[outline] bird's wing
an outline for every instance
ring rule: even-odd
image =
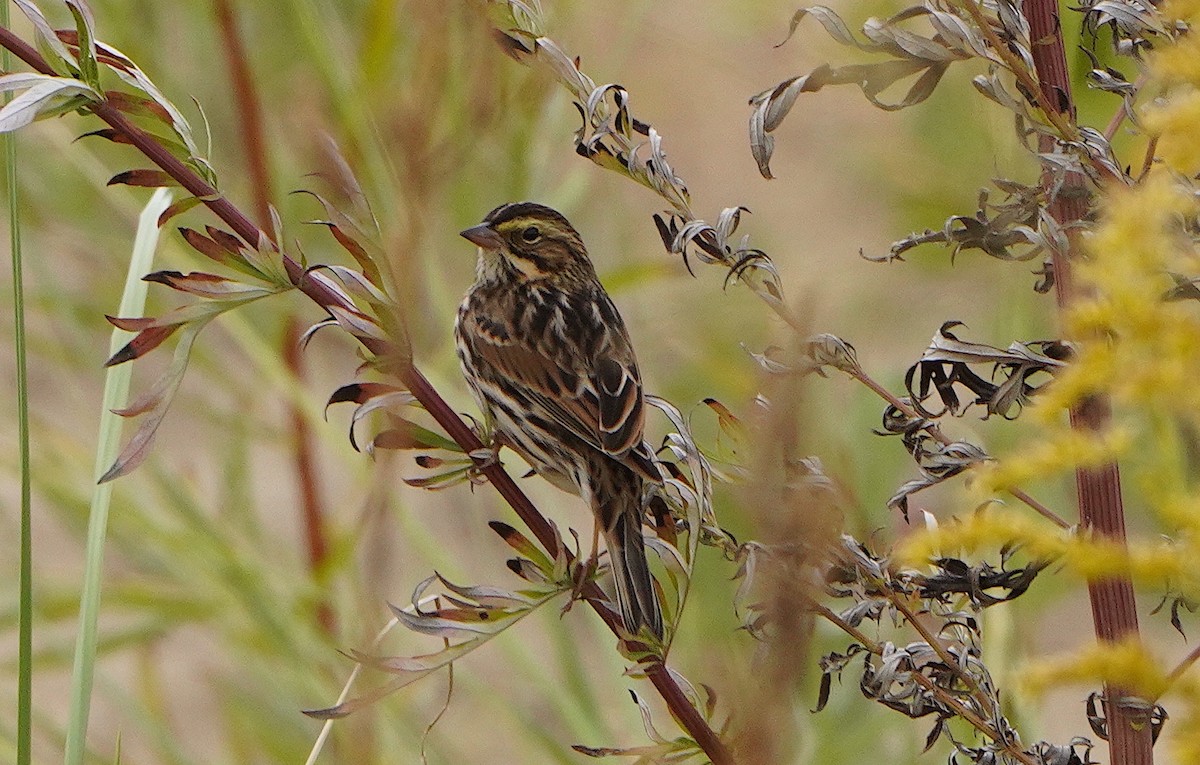
[[[610,328],[615,334],[595,358],[583,359],[564,348],[543,348],[542,344],[532,345],[507,333],[505,338],[486,332],[475,333],[471,339],[479,358],[521,388],[521,392],[543,408],[555,422],[596,449],[619,458],[641,443],[643,436],[644,418],[643,399],[639,373],[628,340],[623,331]]]
[[[611,454],[623,454],[642,442],[644,423],[643,396],[639,373],[635,363],[624,363],[612,356],[604,356],[596,361],[592,382],[597,400],[599,435],[603,450]]]

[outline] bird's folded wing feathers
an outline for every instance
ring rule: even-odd
[[[530,398],[542,406],[557,423],[596,449],[619,458],[641,443],[643,437],[644,413],[641,386],[636,366],[624,363],[611,356],[602,356],[587,368],[564,364],[559,360],[522,344],[499,342],[487,335],[477,335],[472,338],[480,355],[510,379],[524,387]]]

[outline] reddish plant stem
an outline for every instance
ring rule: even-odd
[[[233,0],[215,0],[214,9],[230,79],[239,123],[239,133],[248,170],[254,212],[260,220],[270,220],[271,181],[266,158],[266,144],[262,116],[261,104],[245,48],[238,30],[233,8]]]
[[[318,477],[320,473],[311,430],[304,412],[299,405],[293,403],[288,408],[287,416],[291,432],[294,464],[299,493],[301,514],[310,571],[318,582],[322,581],[330,547],[326,530],[325,516]],[[301,323],[294,315],[287,319],[281,350],[284,363],[298,381],[303,382],[305,370],[300,347]],[[320,597],[316,605],[316,622],[326,634],[334,635],[336,624],[333,610],[328,598]]]
[[[118,110],[105,101],[88,106],[91,112],[127,138],[130,143],[189,192],[202,199],[208,208],[246,242],[253,245],[270,238],[237,208],[144,131],[134,125]],[[469,453],[484,447],[471,429],[411,362],[406,350],[376,337],[354,334],[355,338],[379,359],[381,368],[398,376],[422,405],[455,442]],[[692,737],[715,765],[732,765],[733,761],[727,748],[687,696],[660,659],[643,666],[642,670],[651,681],[677,721]],[[547,550],[556,551],[560,543],[555,529],[497,462],[493,462],[481,468],[491,483]],[[342,298],[319,281],[305,278],[304,268],[285,253],[280,253],[283,267],[294,285],[320,307],[345,306]],[[6,28],[0,26],[0,44],[37,71],[50,75],[56,74],[38,52]],[[619,633],[620,619],[608,606],[603,594],[594,582],[582,589],[585,599],[614,633]]]
[[[269,220],[272,194],[260,100],[244,45],[238,30],[232,0],[215,0],[214,8],[232,88],[255,214],[259,220]],[[310,570],[318,579],[327,559],[329,547],[319,480],[320,473],[310,426],[299,404],[293,403],[288,406],[287,419],[291,433],[292,455],[300,502],[301,522],[305,538]],[[283,335],[281,353],[285,364],[298,381],[304,378],[303,358],[297,345],[300,336],[299,321],[290,316]],[[333,611],[327,599],[322,598],[317,604],[316,613],[318,623],[327,634],[332,634],[335,627]]]
[[[1023,10],[1029,23],[1032,53],[1043,100],[1074,123],[1075,113],[1058,9],[1057,0],[1026,0]],[[1126,539],[1119,470],[1114,462],[1097,467],[1076,469],[1077,498],[1082,527],[1094,534],[1124,547]],[[1138,623],[1134,590],[1130,577],[1124,575],[1091,580],[1088,588],[1096,636],[1104,644],[1138,639]],[[1104,688],[1111,765],[1150,765],[1153,761],[1151,730],[1144,713],[1122,706],[1121,700],[1130,694],[1125,690],[1111,685]],[[1078,237],[1073,227],[1088,213],[1087,190],[1083,176],[1071,173],[1050,206],[1050,213],[1068,232],[1069,252],[1053,252],[1057,302],[1061,312],[1077,295],[1071,269],[1071,257],[1078,247]],[[1111,417],[1107,400],[1097,395],[1072,408],[1070,419],[1073,428],[1082,432],[1099,432],[1106,428]],[[1054,140],[1043,135],[1039,150],[1049,152],[1056,150]],[[1049,169],[1043,183],[1050,182]]]

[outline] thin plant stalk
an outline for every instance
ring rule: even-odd
[[[1057,0],[1029,0],[1022,9],[1029,23],[1033,57],[1043,102],[1058,116],[1074,122],[1075,113]],[[1101,466],[1076,468],[1077,504],[1082,527],[1115,544],[1125,546],[1125,520],[1118,464],[1111,462]],[[1128,574],[1088,581],[1088,589],[1096,636],[1103,643],[1116,643],[1138,638],[1139,631],[1134,590]],[[1116,765],[1152,765],[1152,730],[1143,713],[1124,706],[1123,699],[1130,694],[1123,689],[1109,685],[1104,690],[1111,764]],[[1089,213],[1082,175],[1070,172],[1050,208],[1050,213],[1068,233]],[[1068,252],[1054,251],[1053,258],[1057,300],[1061,313],[1077,295],[1070,262],[1078,247],[1078,233],[1068,234]],[[1110,409],[1106,398],[1095,396],[1072,408],[1070,415],[1071,428],[1082,432],[1101,432],[1110,423]],[[1055,150],[1054,140],[1043,137],[1039,148],[1043,153]],[[1048,171],[1043,183],[1054,182]]]
[[[238,30],[234,0],[216,0],[214,7],[238,117],[237,124],[246,164],[254,212],[259,220],[269,220],[272,187],[266,152],[266,143],[261,101],[242,37]],[[330,546],[324,520],[326,513],[323,506],[316,452],[307,418],[299,403],[291,402],[287,416],[291,435],[292,455],[300,502],[301,522],[304,532],[310,569],[315,578],[319,578],[328,557]],[[302,330],[294,316],[288,319],[282,338],[280,354],[296,380],[302,380],[304,372],[298,341]],[[317,621],[328,634],[334,632],[334,616],[330,604],[324,600],[317,605]]]
[[[335,719],[328,719],[324,723],[304,765],[315,765],[332,730]],[[335,703],[340,705],[348,699],[353,686],[362,671],[364,664],[356,664]],[[400,623],[398,617],[392,617],[379,631],[372,642],[372,649],[376,648],[390,631]],[[438,595],[424,597],[416,605],[410,604],[402,609],[405,613],[413,614],[437,600]]]
[[[64,757],[65,765],[83,765],[97,649],[97,626],[101,595],[101,578],[112,484],[106,482],[95,485],[91,498],[77,634],[72,675],[71,694]],[[147,204],[140,217],[120,305],[116,316],[142,316],[149,284],[141,278],[150,271],[159,236],[157,220],[170,204],[172,195],[168,189],[158,189]],[[112,412],[127,404],[132,369],[126,365],[116,365],[106,370],[94,472],[95,479],[102,476],[119,453],[123,419]],[[110,353],[116,353],[134,334],[114,328],[110,342]]]
[[[32,575],[32,528],[30,444],[24,290],[16,164],[17,158],[15,134],[7,133],[3,136],[3,152],[5,159],[5,183],[8,199],[14,326],[14,342],[17,436],[21,477],[20,523],[18,673],[16,734],[17,765],[29,765],[32,760],[32,630],[33,608]],[[12,57],[7,48],[0,59],[3,71],[11,71]],[[9,22],[9,7],[6,1],[0,7],[0,24],[7,26]],[[11,94],[6,94],[4,102],[11,100]]]

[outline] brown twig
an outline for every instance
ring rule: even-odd
[[[131,123],[118,109],[103,101],[87,106],[90,111],[121,134],[150,160],[190,193],[203,200],[206,206],[248,244],[257,247],[260,241],[270,242],[270,238],[232,203],[190,169],[147,133]],[[468,453],[482,449],[483,445],[471,429],[409,360],[407,350],[373,336],[354,334],[355,338],[380,361],[380,367],[396,375],[452,439]],[[659,659],[642,668],[678,722],[692,737],[715,765],[732,765],[733,761],[726,747]],[[543,545],[550,551],[557,549],[558,537],[554,528],[497,462],[481,466],[489,481]],[[282,265],[293,284],[322,308],[344,305],[342,298],[320,281],[306,278],[303,266],[281,251]],[[8,29],[0,26],[0,43],[35,70],[48,75],[56,74],[39,53]],[[583,591],[584,598],[615,634],[619,634],[620,620],[608,606],[598,586],[591,582]]]
[[[1137,179],[1139,183],[1147,176],[1150,171],[1154,161],[1158,143],[1158,136],[1151,136],[1147,143],[1146,149],[1142,166]]]
[[[909,673],[910,677],[938,699],[940,703],[953,710],[956,716],[962,719],[994,742],[1003,746],[1006,753],[1024,765],[1037,765],[1031,756],[1005,737],[990,724],[922,673],[915,670]],[[871,653],[882,657],[883,647],[843,619],[829,608],[814,600],[806,597],[810,609],[847,633]]]
[[[318,582],[322,581],[330,550],[319,478],[320,474],[312,431],[307,417],[299,404],[293,403],[288,408],[287,417],[291,434],[295,475],[299,491],[301,519],[304,532],[310,573]],[[281,353],[285,365],[297,381],[303,382],[305,369],[302,360],[300,341],[302,334],[302,324],[296,316],[288,316],[281,344]],[[327,635],[335,634],[336,623],[333,608],[327,597],[321,596],[316,605],[316,622]]]
[[[1056,90],[1057,84],[1049,86],[1038,63],[1039,49],[1054,44],[1051,38],[1058,39],[1058,47],[1062,46],[1061,27],[1033,29],[1032,19],[1026,11],[1026,16],[1030,23],[1031,52],[1038,68],[1036,80],[1015,52],[996,34],[979,3],[974,0],[958,0],[972,18],[989,44],[996,52],[1028,97],[1032,99],[1032,105],[1041,111],[1063,140],[1073,142],[1079,139],[1079,131],[1074,119],[1074,110],[1069,87],[1062,92],[1064,100],[1059,100],[1059,94]],[[1091,165],[1104,177],[1114,177],[1113,170],[1100,162],[1092,160]],[[1025,5],[1027,11],[1036,4],[1033,0],[1029,0]],[[1056,25],[1059,21],[1055,6],[1053,20]],[[1039,140],[1044,143],[1049,138],[1043,135]]]
[[[1105,139],[1111,142],[1114,138],[1119,128],[1129,116],[1129,104],[1123,100],[1121,105],[1113,115],[1103,133]],[[1134,84],[1134,91],[1139,93],[1148,81],[1148,75],[1142,74],[1137,79]]]
[[[1075,115],[1057,0],[1028,0],[1022,8],[1030,27],[1033,55],[1041,98],[1052,106],[1060,118],[1074,122]],[[1126,536],[1119,469],[1114,462],[1097,467],[1076,469],[1077,498],[1081,525],[1093,533],[1124,548]],[[1115,643],[1138,638],[1138,621],[1133,583],[1127,574],[1089,581],[1088,586],[1096,635],[1102,643]],[[1085,178],[1077,173],[1068,173],[1058,194],[1050,204],[1050,213],[1068,234],[1068,252],[1055,249],[1053,256],[1057,301],[1061,312],[1077,295],[1071,271],[1071,259],[1078,246],[1078,230],[1075,224],[1086,216],[1089,208]],[[1110,758],[1113,765],[1150,765],[1153,761],[1151,729],[1141,714],[1122,705],[1121,700],[1128,692],[1118,687],[1106,686],[1104,691],[1107,710]],[[1070,413],[1071,428],[1083,432],[1100,432],[1110,423],[1110,412],[1107,400],[1097,395],[1074,407]],[[1055,141],[1043,135],[1039,149],[1044,153],[1056,151]],[[1047,185],[1055,182],[1051,170],[1047,169],[1042,180]]]
[[[1169,687],[1179,680],[1188,670],[1200,660],[1200,645],[1196,645],[1169,674],[1167,680],[1167,686]]]
[[[858,370],[849,374],[852,378],[858,381],[874,392],[893,407],[903,413],[905,417],[914,420],[921,418],[913,407],[907,404],[859,368]],[[1061,528],[1069,528],[1070,524],[1043,504],[1035,499],[1019,488],[1010,488],[1009,494]],[[931,436],[944,445],[949,445],[953,441],[945,435],[936,423],[932,423],[925,429]]]
[[[905,596],[886,586],[888,598],[896,609],[900,612],[914,629],[938,656],[941,661],[969,690],[972,697],[981,708],[986,708],[991,705],[991,701],[976,681],[962,666],[937,636],[930,632],[908,605]]]
[[[972,0],[959,0],[975,22],[981,33],[1025,92],[1033,97],[1033,105],[1041,111],[1065,140],[1074,140],[1078,135],[1078,131],[1072,119],[1064,115],[1058,108],[1053,91],[1043,89],[1027,69],[1024,63],[996,33],[979,4]],[[1037,33],[1031,29],[1030,36],[1035,50],[1042,43]],[[1055,30],[1055,34],[1061,35],[1060,30]]]
[[[269,220],[272,189],[266,154],[266,143],[261,104],[250,63],[238,29],[233,7],[233,0],[214,0],[214,9],[230,79],[238,118],[239,132],[248,172],[253,209],[259,220]]]

